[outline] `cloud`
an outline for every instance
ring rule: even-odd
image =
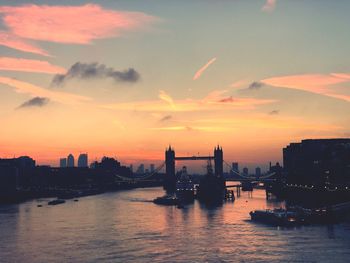
[[[98,78],[111,78],[118,82],[135,82],[139,80],[140,76],[138,72],[135,69],[131,68],[121,71],[115,70],[114,68],[108,67],[103,64],[96,63],[84,63],[78,62],[71,66],[71,68],[64,74],[58,74],[54,77],[52,81],[52,85],[56,85],[57,86],[61,85],[66,81],[70,79],[77,78],[81,79]]]
[[[233,82],[230,86],[230,87],[235,88],[240,88],[240,87],[245,85],[247,84],[247,80],[243,79],[244,80],[239,80],[235,82]]]
[[[231,95],[230,97],[224,98],[219,100],[219,102],[224,103],[230,103],[234,101],[233,97]]]
[[[266,1],[263,7],[262,6],[262,11],[266,12],[270,12],[274,11],[276,5],[276,1],[278,0],[266,0]]]
[[[135,102],[129,102],[103,105],[102,107],[108,109],[132,111],[149,112],[178,112],[211,111],[241,109],[254,109],[256,106],[268,104],[275,102],[275,100],[262,99],[233,97],[228,98],[223,96],[226,91],[217,90],[209,93],[207,96],[202,99],[189,99],[175,100],[163,91],[160,91],[160,100],[141,101]]]
[[[25,102],[18,107],[18,109],[22,108],[33,107],[42,107],[49,103],[49,99],[44,97],[35,97]]]
[[[9,32],[4,31],[0,31],[0,45],[6,46],[7,47],[25,52],[27,52],[41,55],[46,56],[50,56],[47,52],[40,48],[35,45],[29,41],[21,38]]]
[[[278,115],[279,114],[279,110],[273,110],[267,114],[271,115]]]
[[[0,44],[26,52],[34,53],[47,56],[47,52],[28,42],[28,40],[48,41],[49,42],[77,44],[91,44],[94,40],[107,38],[118,37],[127,31],[140,29],[145,27],[156,20],[156,18],[140,12],[128,12],[105,9],[96,4],[89,4],[78,6],[55,6],[30,4],[18,6],[0,6],[0,14],[2,19],[2,23],[6,26],[7,30],[0,33]]]
[[[217,58],[215,57],[210,60],[196,72],[193,78],[193,80],[197,80],[204,72],[211,64],[215,62]]]
[[[6,77],[0,77],[0,83],[14,88],[17,93],[23,93],[28,94],[34,97],[44,97],[49,99],[55,101],[65,104],[73,104],[73,105],[89,101],[91,101],[91,98],[79,95],[63,92],[49,90],[29,83]]]
[[[51,74],[62,73],[66,72],[67,71],[63,68],[58,66],[53,65],[46,61],[16,58],[6,57],[0,57],[0,70],[15,71],[34,72]]]
[[[162,122],[168,121],[168,120],[172,119],[172,115],[167,115],[163,117],[159,120]]]
[[[159,98],[164,101],[168,103],[170,105],[171,105],[172,108],[175,109],[175,105],[173,100],[171,96],[166,93],[165,91],[161,90],[159,92]]]
[[[263,87],[264,84],[260,82],[254,81],[256,82],[252,82],[248,87],[249,90],[257,90]]]
[[[350,75],[343,73],[333,73],[331,74],[309,74],[297,75],[281,76],[273,77],[261,80],[261,82],[267,85],[278,87],[290,88],[295,89],[302,90],[331,97],[348,101],[350,101],[350,96],[345,94],[339,94],[331,89],[331,86],[337,84],[348,82],[350,81]]]

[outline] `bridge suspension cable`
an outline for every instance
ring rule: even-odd
[[[131,177],[126,177],[118,175],[115,176],[125,181],[135,181],[144,180],[150,178],[160,171],[165,165],[165,162],[164,162],[159,166],[152,172],[148,174],[144,174],[141,176],[134,178],[136,177],[130,178]]]

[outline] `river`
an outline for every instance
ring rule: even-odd
[[[219,207],[213,208],[206,207],[197,202],[182,209],[154,205],[151,200],[164,194],[162,188],[145,188],[103,194],[81,198],[76,202],[69,200],[64,204],[53,206],[47,206],[47,199],[28,201],[20,204],[0,206],[0,262],[147,262],[315,262],[349,262],[350,254],[350,222],[333,225],[306,226],[291,228],[275,227],[249,222],[249,210],[278,207],[284,204],[266,200],[264,190],[254,190],[252,197],[245,192],[233,202],[228,202]]]

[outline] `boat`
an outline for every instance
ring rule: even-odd
[[[187,169],[185,165],[182,169],[181,174],[178,181],[176,183],[176,198],[180,200],[181,200],[182,203],[192,202],[194,199],[194,185],[190,177],[187,173]]]
[[[174,205],[178,205],[179,203],[178,199],[175,196],[171,195],[164,195],[166,196],[159,197],[153,200],[153,203],[161,205],[167,205],[169,206]]]
[[[48,205],[56,205],[65,203],[65,200],[61,199],[56,199],[54,200],[50,201],[49,200]]]
[[[214,174],[210,160],[209,159],[207,166],[207,173],[201,181],[198,187],[198,191],[197,194],[199,201],[201,201],[208,204],[217,204],[222,203],[225,198],[226,192],[225,181],[222,176],[218,176]]]
[[[294,226],[304,224],[306,223],[306,220],[304,216],[296,211],[292,211],[285,209],[280,208],[271,210],[270,209],[264,210],[258,210],[252,211],[250,212],[251,220],[254,221],[265,223],[273,225],[284,226]]]

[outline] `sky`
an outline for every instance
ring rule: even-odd
[[[0,158],[29,155],[40,164],[58,165],[58,159],[72,153],[76,155],[87,151],[91,162],[105,155],[115,157],[125,164],[154,163],[159,166],[164,160],[164,150],[170,144],[178,156],[209,155],[217,144],[223,147],[225,163],[237,162],[252,169],[256,166],[267,167],[268,162],[282,161],[282,148],[290,143],[309,138],[342,138],[350,136],[350,64],[347,56],[350,52],[349,1],[310,0],[306,1],[284,0],[184,0],[64,1],[0,1]],[[205,164],[187,164],[200,171]]]

